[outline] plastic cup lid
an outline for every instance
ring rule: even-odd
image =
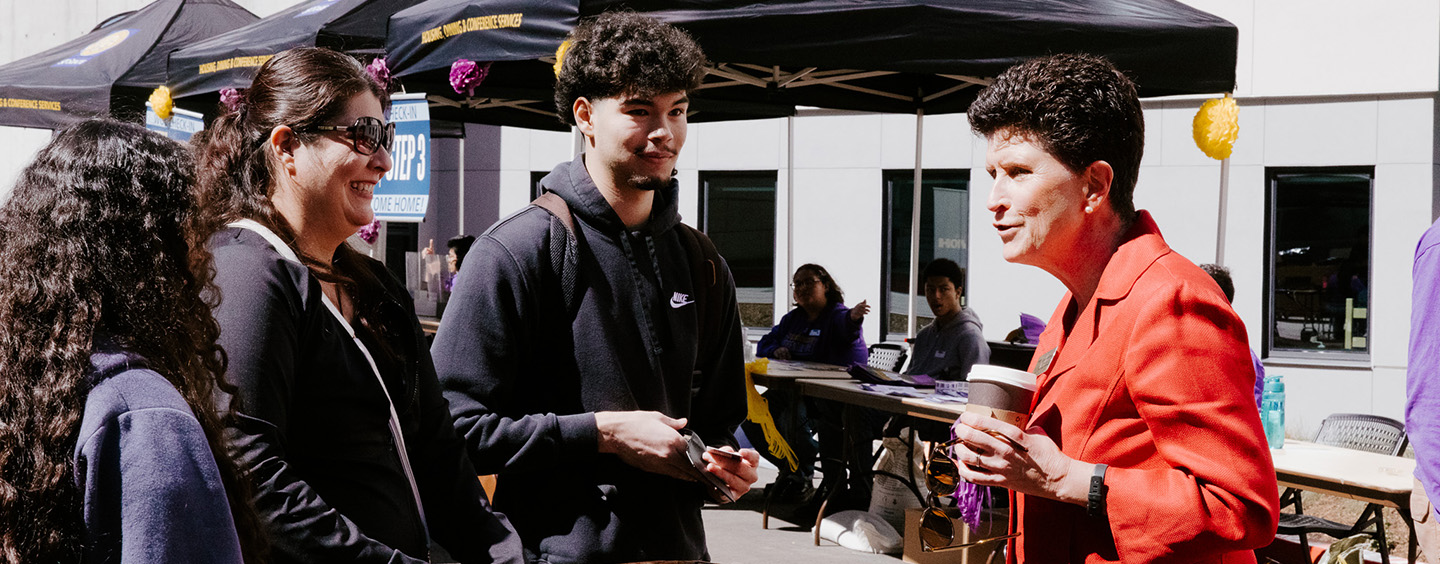
[[[972,367],[968,377],[969,382],[989,382],[1020,387],[1032,392],[1037,391],[1036,376],[1027,372],[1001,366],[976,364]]]

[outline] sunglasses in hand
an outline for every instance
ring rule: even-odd
[[[955,507],[946,507],[941,502],[941,497],[948,497],[955,493],[960,482],[957,465],[954,459],[949,454],[951,447],[962,442],[958,439],[934,445],[926,464],[926,484],[930,492],[927,498],[927,506],[922,516],[920,527],[920,539],[923,552],[937,552],[962,549],[1018,536],[1018,534],[1009,534],[956,544],[956,534],[953,518],[959,514]]]
[[[351,126],[340,126],[320,125],[313,128],[318,131],[337,131],[346,133],[352,144],[352,148],[356,153],[368,156],[382,148],[391,152],[395,135],[395,123],[384,123],[379,119],[368,116],[360,116]]]

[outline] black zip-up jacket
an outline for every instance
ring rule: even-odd
[[[650,221],[640,229],[628,231],[589,177],[581,157],[556,167],[541,183],[564,199],[572,213],[579,240],[576,314],[570,317],[550,254],[552,233],[565,236],[558,219],[532,205],[490,227],[467,256],[432,349],[446,397],[478,471],[499,474],[494,506],[508,516],[524,542],[528,560],[555,564],[707,559],[700,509],[706,496],[698,485],[638,470],[613,456],[598,454],[595,411],[655,410],[687,421],[708,445],[733,444],[733,432],[746,415],[741,332],[733,282],[723,260],[718,267],[725,313],[703,360],[697,340],[697,306],[686,249],[677,232],[676,182],[657,192]]]
[[[221,328],[220,342],[229,357],[227,378],[237,386],[242,405],[236,426],[227,429],[231,455],[251,476],[256,507],[272,546],[271,563],[315,562],[417,563],[428,559],[427,535],[389,430],[387,399],[369,364],[341,324],[322,303],[319,282],[305,266],[285,259],[257,232],[231,227],[211,237],[221,302],[214,315]],[[440,391],[408,293],[380,263],[366,259],[366,265],[384,284],[396,322],[394,347],[410,351],[404,367],[377,357],[398,415],[432,537],[462,563],[522,562],[521,543],[503,516],[490,512]],[[218,401],[225,407],[230,403],[222,393]]]

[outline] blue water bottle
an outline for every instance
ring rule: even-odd
[[[1281,375],[1267,375],[1264,384],[1261,403],[1261,413],[1263,426],[1269,446],[1273,449],[1282,449],[1285,438],[1285,385]]]

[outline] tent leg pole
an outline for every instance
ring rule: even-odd
[[[458,231],[457,235],[466,235],[465,218],[465,139],[463,132],[459,140],[458,175]]]
[[[783,275],[788,281],[794,270],[794,221],[795,181],[794,150],[795,116],[791,115],[787,117],[786,178],[786,257],[785,262],[786,268]],[[782,292],[777,291],[775,297],[776,305],[772,322],[777,323],[783,314],[788,311],[788,298],[784,296]],[[780,285],[776,288],[789,286]]]
[[[1225,252],[1227,223],[1228,192],[1230,159],[1226,158],[1221,160],[1217,230],[1215,264],[1225,266]]]
[[[907,328],[907,338],[914,338],[916,334],[917,314],[916,298],[919,272],[920,226],[923,193],[922,180],[923,127],[924,117],[923,109],[917,109],[916,116],[915,166],[914,166],[910,243],[910,265],[908,279],[907,309],[908,313]],[[882,328],[881,340],[885,339],[883,334],[888,331],[888,318]]]

